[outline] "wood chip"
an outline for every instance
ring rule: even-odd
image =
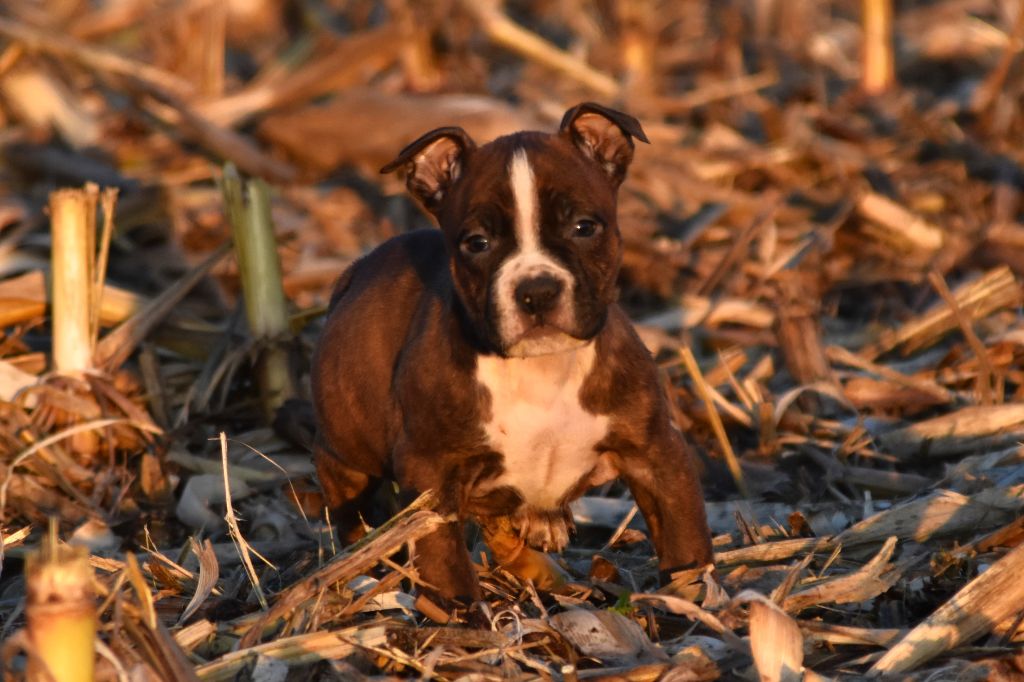
[[[857,211],[862,217],[876,225],[884,231],[879,233],[892,244],[910,250],[931,253],[941,248],[945,239],[942,230],[893,201],[877,193],[867,193],[857,202]]]

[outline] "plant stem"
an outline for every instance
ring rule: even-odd
[[[258,371],[261,399],[265,413],[269,416],[288,398],[295,394],[289,367],[287,351],[280,343],[290,331],[286,298],[284,294],[270,207],[269,190],[263,180],[255,179],[244,184],[233,164],[226,164],[223,175],[222,188],[233,233],[242,291],[249,328],[253,338],[263,345],[258,362]]]
[[[59,374],[79,374],[92,369],[92,353],[94,342],[92,309],[95,302],[95,215],[99,189],[91,184],[83,189],[59,189],[50,194],[52,251],[51,255],[52,297],[53,368]]]
[[[57,682],[92,682],[94,674],[96,619],[96,607],[93,590],[93,577],[86,548],[59,544],[56,538],[55,521],[51,519],[51,529],[40,550],[29,555],[26,562],[27,597],[26,610],[26,630],[31,646],[26,678],[31,682],[50,680]]]
[[[863,56],[861,86],[862,91],[869,96],[879,95],[891,88],[895,82],[892,27],[893,21],[893,13],[892,0],[863,0]]]

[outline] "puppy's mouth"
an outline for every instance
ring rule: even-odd
[[[546,320],[535,320],[531,326],[526,329],[520,337],[520,340],[525,339],[541,339],[554,336],[563,335],[567,335],[572,336],[572,332],[559,325]]]
[[[507,344],[506,355],[513,357],[531,357],[558,353],[577,349],[589,343],[590,339],[579,338],[561,327],[545,322],[537,322]]]

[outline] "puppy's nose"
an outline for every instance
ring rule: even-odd
[[[548,312],[554,308],[563,289],[563,283],[557,278],[545,275],[522,280],[515,288],[515,299],[519,307],[525,312],[532,315]]]

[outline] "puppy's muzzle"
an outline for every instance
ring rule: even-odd
[[[552,311],[558,306],[560,297],[564,289],[564,285],[561,280],[549,275],[542,275],[525,279],[518,283],[514,292],[515,301],[520,310],[528,315],[541,317]]]

